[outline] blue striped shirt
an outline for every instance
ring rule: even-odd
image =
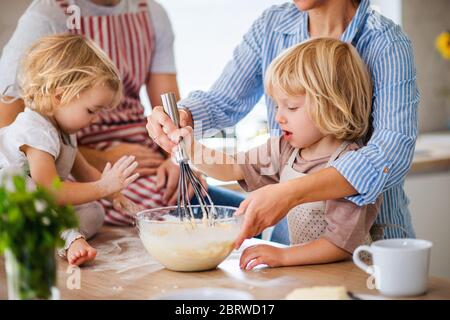
[[[409,202],[403,190],[404,178],[410,167],[418,130],[417,108],[419,101],[419,94],[416,84],[416,74],[410,41],[398,26],[372,9],[368,0],[362,0],[352,20],[342,35],[341,40],[353,43],[370,70],[373,81],[372,137],[366,146],[357,151],[348,153],[336,161],[333,165],[350,183],[358,191],[358,195],[347,197],[358,205],[372,204],[381,193],[385,197],[376,223],[397,225],[402,228],[386,228],[385,237],[414,237],[408,206]],[[185,99],[180,101],[179,105],[189,108],[194,118],[196,129],[204,132],[213,129],[220,129],[233,126],[249,112],[264,94],[263,76],[271,61],[284,50],[309,38],[307,13],[300,11],[292,2],[269,7],[253,24],[233,53],[233,57],[228,63],[221,75],[208,91],[194,91]],[[275,108],[271,99],[265,95],[269,125],[273,134],[280,134],[279,128],[275,121]]]

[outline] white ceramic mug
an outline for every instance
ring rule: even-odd
[[[375,277],[376,288],[384,295],[391,296],[411,296],[423,294],[427,291],[428,274],[430,257],[432,243],[426,240],[412,239],[388,239],[376,241],[369,246],[364,245],[357,248],[353,254],[353,261],[359,268]],[[359,254],[365,251],[372,255],[373,266],[369,266],[360,259]]]

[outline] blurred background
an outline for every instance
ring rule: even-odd
[[[450,0],[434,0],[426,3],[420,0],[371,0],[372,6],[383,14],[402,26],[413,43],[421,100],[419,111],[420,136],[417,144],[413,167],[407,177],[405,188],[411,202],[410,207],[417,236],[433,241],[431,274],[450,278],[450,103],[450,61],[443,58],[436,49],[435,42],[439,34],[450,29]],[[175,50],[179,84],[183,98],[193,89],[208,89],[221,72],[231,55],[233,49],[254,20],[268,7],[286,1],[274,0],[159,0],[167,11],[171,20],[175,34]],[[263,142],[267,137],[267,131],[264,102],[260,101],[258,105],[235,129],[236,140],[225,142],[218,137],[206,142],[210,145],[233,148],[236,141],[239,149],[247,149]],[[0,51],[5,45],[15,28],[19,18],[31,1],[26,0],[0,1]],[[146,109],[149,113],[150,105],[147,98],[142,94]],[[217,39],[214,43],[210,39]]]

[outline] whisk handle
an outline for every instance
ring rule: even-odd
[[[169,92],[161,95],[164,110],[169,116],[174,123],[177,128],[180,128],[180,120],[179,113],[176,101],[176,97],[173,92]],[[188,157],[184,147],[183,141],[182,140],[178,146],[178,150],[175,154],[175,160],[179,163],[183,161],[188,161]]]
[[[161,95],[162,103],[165,111],[173,121],[177,128],[180,128],[180,120],[179,113],[176,101],[176,97],[174,93],[173,92],[169,92]]]

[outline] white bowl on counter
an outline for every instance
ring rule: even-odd
[[[168,269],[175,271],[201,271],[215,269],[222,261],[226,259],[233,249],[234,243],[239,233],[243,218],[234,216],[237,208],[222,206],[214,206],[217,213],[214,225],[206,225],[202,219],[202,212],[200,206],[192,206],[195,219],[195,226],[185,220],[181,222],[177,206],[142,211],[137,214],[137,224],[140,237],[144,246],[150,254],[154,258]]]

